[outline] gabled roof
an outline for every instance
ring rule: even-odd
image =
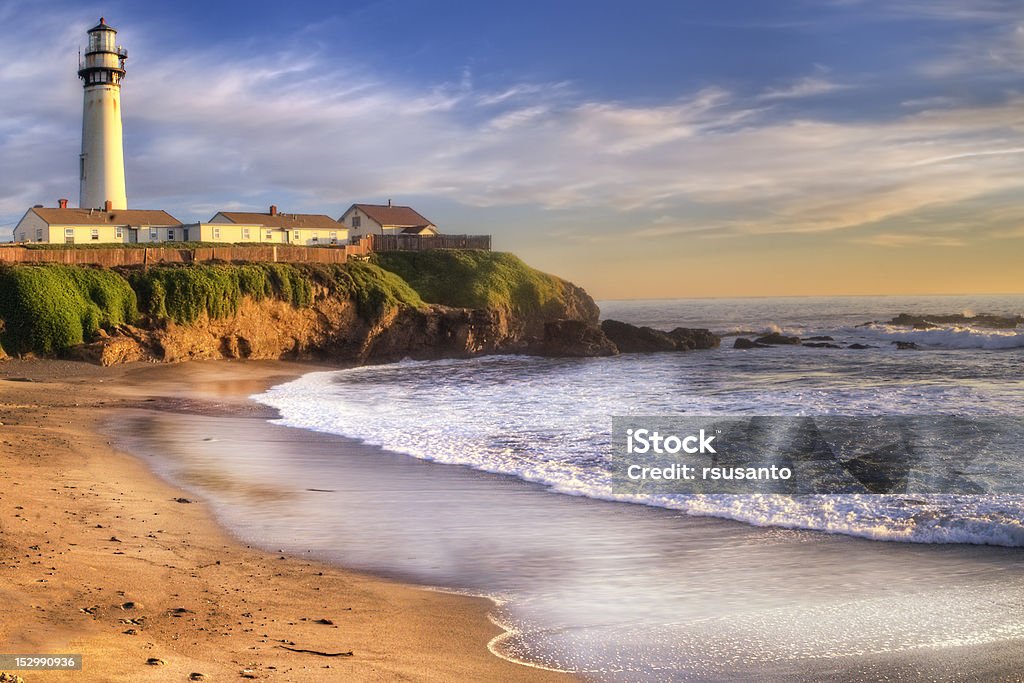
[[[356,207],[383,227],[420,227],[432,225],[432,222],[408,206],[364,204],[354,204],[344,213],[347,213]]]
[[[346,227],[325,214],[297,214],[246,212],[223,211],[217,213],[233,223],[261,225],[265,227],[313,229],[344,229]]]
[[[29,210],[35,213],[49,225],[154,225],[159,226],[180,225],[180,221],[163,210],[136,210],[128,209],[114,210],[109,212],[97,209],[37,207]]]

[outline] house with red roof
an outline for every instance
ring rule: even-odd
[[[386,205],[356,203],[351,206],[342,215],[338,221],[348,229],[348,234],[354,241],[361,237],[369,234],[392,235],[398,234],[430,236],[440,234],[436,226],[428,219],[410,207],[395,205],[389,200]]]

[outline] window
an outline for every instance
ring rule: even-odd
[[[269,229],[267,230],[266,231],[266,240],[268,241],[272,241],[273,239],[273,230]]]
[[[330,243],[333,244],[337,244],[337,232],[333,231],[331,232],[330,233]]]
[[[159,241],[158,231],[156,228],[150,228],[149,233],[149,241]]]
[[[314,244],[318,242],[318,233],[313,231],[312,235],[311,240]]]
[[[213,236],[214,240],[219,240],[221,236],[220,228],[216,227],[213,230]]]
[[[361,227],[361,217],[358,215],[354,215],[351,220],[352,227],[357,229]]]
[[[250,228],[247,227],[242,229],[242,236],[243,240],[250,240],[251,238],[251,232]]]
[[[80,179],[83,180],[86,178],[86,154],[81,154],[80,157]]]
[[[39,242],[43,241],[43,231],[41,228],[37,228],[36,231],[36,241],[40,241]]]
[[[98,241],[99,239],[99,229],[95,228],[94,228],[92,229],[91,230],[91,240]]]
[[[168,228],[167,231],[167,241],[174,241],[175,239],[175,230],[172,228]]]
[[[123,239],[124,235],[124,230],[123,226],[117,226],[115,229],[115,235],[117,239]]]
[[[75,241],[74,236],[74,228],[65,228],[65,244],[74,244]]]

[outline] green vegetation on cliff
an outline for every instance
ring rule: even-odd
[[[423,307],[423,300],[401,278],[370,263],[352,262],[345,264],[284,264],[280,263],[179,265],[114,269],[51,264],[0,266],[0,347],[15,355],[30,352],[53,354],[91,340],[99,329],[140,320],[140,309],[152,322],[169,321],[189,325],[205,315],[213,320],[235,316],[244,297],[257,301],[276,299],[301,309],[312,305],[318,292],[352,301],[359,316],[372,324],[394,307]]]
[[[436,250],[419,252],[389,252],[377,254],[373,257],[380,266],[399,275],[427,302],[456,307],[501,309],[524,316],[564,317],[567,283],[559,278],[531,268],[516,256],[510,253],[469,250]]]
[[[10,353],[40,352],[53,353],[81,343],[90,338],[102,327],[134,322],[138,314],[135,294],[125,279],[111,270],[59,265],[18,265],[0,267],[0,344]]]
[[[306,307],[312,302],[312,290],[310,277],[291,264],[267,264],[245,265],[209,265],[165,266],[128,271],[128,279],[139,298],[140,307],[153,319],[168,319],[180,324],[192,323],[204,314],[213,319],[225,318],[235,314],[243,297],[247,296],[257,301],[273,298],[287,302],[296,307]]]
[[[322,274],[323,280],[332,292],[355,301],[357,313],[363,320],[374,321],[392,309],[404,306],[419,308],[424,306],[424,302],[416,291],[400,277],[371,263],[356,261],[352,261],[342,266],[333,265],[321,266],[310,266],[312,272]]]

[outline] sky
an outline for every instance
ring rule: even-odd
[[[1024,9],[1019,0],[630,0],[523,0],[507,3],[425,0],[245,2],[0,1],[0,89],[0,236],[34,204],[77,203],[82,91],[75,71],[86,30],[104,15],[129,53],[122,101],[129,208],[162,208],[183,221],[207,220],[222,209],[328,213],[336,218],[353,202],[386,202],[413,205],[447,233],[493,233],[495,248],[515,252],[532,265],[573,280],[599,298],[1023,292],[1024,273]]]

